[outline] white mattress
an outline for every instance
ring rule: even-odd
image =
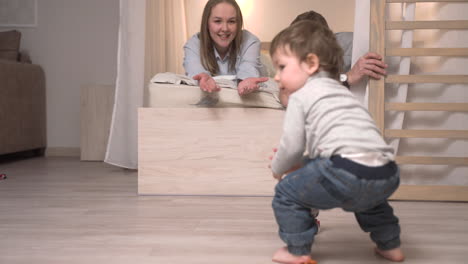
[[[149,86],[149,94],[148,107],[217,107],[260,107],[267,108],[282,109],[283,107],[280,103],[276,94],[268,91],[258,91],[244,96],[240,96],[236,89],[228,88],[221,88],[220,92],[210,93],[202,92],[198,86],[194,86],[182,84],[150,83]]]

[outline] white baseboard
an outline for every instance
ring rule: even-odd
[[[80,157],[80,148],[66,147],[48,147],[47,149],[46,147],[45,156],[48,157]]]

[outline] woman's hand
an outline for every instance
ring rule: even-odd
[[[348,83],[352,86],[360,82],[364,77],[368,76],[374,79],[379,80],[381,77],[386,75],[386,69],[388,65],[382,61],[382,56],[376,53],[369,52],[364,55],[358,59],[358,60],[347,74],[348,76]]]
[[[259,85],[260,83],[268,81],[268,77],[251,77],[243,80],[238,84],[238,91],[239,95],[245,95],[255,91],[259,89]]]
[[[212,92],[216,92],[220,91],[220,87],[219,87],[211,76],[206,73],[201,73],[194,76],[193,79],[199,81],[199,85],[201,90],[207,92],[211,93]]]

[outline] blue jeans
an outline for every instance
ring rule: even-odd
[[[310,208],[325,209],[342,208],[346,211],[354,212],[360,227],[366,232],[370,232],[370,236],[379,249],[386,250],[395,248],[400,246],[400,228],[397,217],[393,214],[393,210],[387,201],[388,197],[399,187],[399,170],[395,163],[390,163],[394,166],[384,172],[389,175],[371,177],[373,172],[383,171],[354,163],[364,168],[368,175],[364,177],[351,173],[345,169],[337,167],[331,159],[319,158],[309,161],[300,169],[289,174],[276,185],[272,206],[279,228],[279,236],[287,244],[289,253],[296,255],[306,255],[310,254],[317,228],[314,217],[310,214]]]

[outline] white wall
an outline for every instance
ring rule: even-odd
[[[47,139],[49,148],[79,148],[80,142],[80,89],[81,85],[93,83],[104,84],[114,84],[116,76],[116,61],[119,19],[119,0],[38,0],[38,26],[34,28],[14,28],[22,32],[21,48],[29,53],[33,62],[42,66],[46,75],[47,105]],[[0,28],[1,31],[7,28]]]
[[[297,15],[310,10],[313,10],[323,15],[326,19],[333,31],[337,32],[346,31],[353,32],[354,20],[354,10],[355,0],[330,0],[326,1],[320,0],[291,0],[287,1],[283,0],[237,0],[242,10],[245,22],[244,28],[252,32],[259,37],[261,41],[271,41],[278,32],[289,25]],[[186,10],[188,29],[188,35],[191,36],[200,30],[200,25],[203,8],[207,0],[186,0]]]

